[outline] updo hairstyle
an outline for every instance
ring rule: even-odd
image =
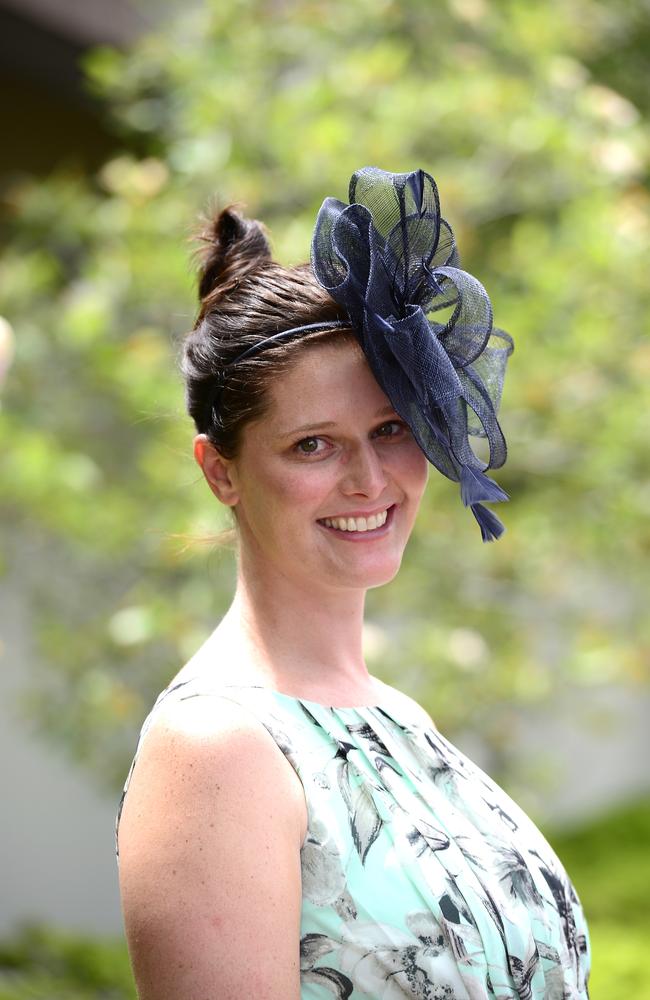
[[[317,282],[308,263],[288,268],[273,260],[263,223],[246,218],[230,205],[209,218],[199,234],[199,259],[198,290],[200,305],[194,327],[184,340],[180,369],[185,381],[185,401],[198,433],[204,433],[224,458],[236,458],[240,446],[242,429],[246,423],[262,417],[269,405],[268,390],[272,382],[286,373],[300,353],[317,342],[356,340],[353,331],[345,328],[307,333],[291,340],[280,341],[237,363],[220,383],[220,372],[238,355],[259,341],[281,331],[304,325],[347,318],[339,305]]]

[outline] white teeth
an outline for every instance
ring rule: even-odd
[[[388,509],[379,514],[370,516],[369,518],[362,517],[354,518],[326,518],[322,520],[326,526],[335,528],[342,531],[350,531],[363,532],[381,527],[387,520]]]

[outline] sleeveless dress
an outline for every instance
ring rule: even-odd
[[[472,762],[434,727],[413,719],[408,707],[331,707],[253,685],[212,685],[208,678],[195,678],[169,685],[159,695],[144,723],[120,800],[115,823],[115,853],[119,865],[118,832],[123,803],[143,739],[158,707],[167,698],[217,697],[229,699],[251,711],[271,735],[303,783],[309,824],[301,851],[302,895],[300,943],[301,1000],[413,1000],[585,1000],[592,953],[580,900],[559,859],[533,822],[488,775]]]

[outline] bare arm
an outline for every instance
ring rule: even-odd
[[[244,709],[227,699],[208,697],[181,701],[155,719],[143,742],[124,803],[119,832],[121,897],[127,940],[140,1000],[243,1000],[300,1000],[299,951],[301,896],[300,857],[305,807],[300,781],[264,726]]]

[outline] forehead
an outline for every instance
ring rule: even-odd
[[[347,421],[356,418],[364,420],[371,411],[373,415],[379,407],[389,405],[389,401],[375,379],[358,343],[345,340],[339,343],[333,342],[313,346],[300,352],[293,366],[274,383],[269,394],[269,408],[263,422],[271,433],[310,422]]]

